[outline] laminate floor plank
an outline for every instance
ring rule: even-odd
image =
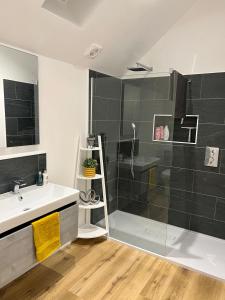
[[[58,252],[5,287],[0,290],[0,299],[3,300],[225,300],[225,282],[211,278],[199,273],[184,268],[157,257],[115,241],[109,240],[97,239],[95,240],[78,240]]]

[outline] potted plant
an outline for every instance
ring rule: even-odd
[[[83,163],[84,171],[84,176],[87,177],[93,177],[97,174],[96,173],[97,160],[90,158],[86,158],[88,159],[85,159]]]

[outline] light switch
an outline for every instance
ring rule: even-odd
[[[219,148],[215,147],[206,147],[205,158],[205,166],[213,167],[217,167],[218,165]]]

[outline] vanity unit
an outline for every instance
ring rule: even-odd
[[[77,202],[79,191],[74,189],[50,183],[47,185],[42,187],[32,186],[22,189],[23,200],[20,200],[18,196],[11,193],[11,192],[3,194],[0,197],[1,208],[0,213],[0,287],[2,287],[27,271],[37,264],[35,253],[33,238],[33,232],[31,223],[36,220],[51,213],[56,211],[60,213],[60,228],[61,242],[62,246],[76,239],[78,234],[78,206]]]

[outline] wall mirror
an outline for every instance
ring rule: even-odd
[[[15,49],[0,45],[0,147],[9,147],[30,145],[39,144],[39,120],[38,97],[38,57]]]

